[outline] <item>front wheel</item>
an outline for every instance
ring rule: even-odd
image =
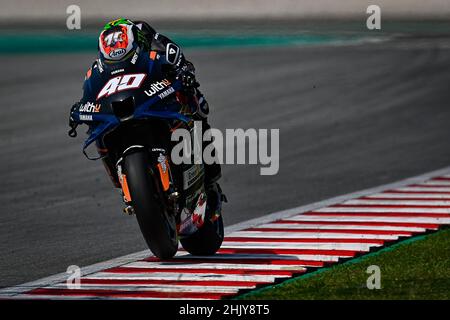
[[[133,207],[142,233],[146,242],[150,249],[158,258],[165,259],[173,257],[176,253],[178,248],[178,244],[175,218],[168,214],[164,207],[157,191],[153,177],[150,170],[150,164],[147,154],[143,151],[138,151],[125,156],[124,161],[124,169]]]

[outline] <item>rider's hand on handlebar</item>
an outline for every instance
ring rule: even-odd
[[[78,109],[80,105],[80,102],[76,102],[76,103],[72,105],[70,112],[69,119],[69,124],[70,128],[71,126],[72,128],[75,123],[75,119],[74,121],[73,115],[77,108]]]
[[[78,124],[73,117],[73,115],[74,111],[78,109],[80,105],[80,102],[76,102],[76,103],[72,105],[70,112],[69,119],[69,127],[72,129],[68,132],[69,136],[74,137],[76,136],[76,128],[78,125]]]
[[[195,75],[193,72],[189,71],[182,71],[177,77],[177,79],[180,79],[184,88],[189,89],[198,87],[198,83],[196,80]]]

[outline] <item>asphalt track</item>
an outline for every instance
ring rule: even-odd
[[[450,48],[448,40],[437,38],[424,39],[407,39],[384,43],[341,46],[258,48],[215,50],[189,50],[185,53],[197,66],[199,80],[212,108],[211,123],[216,128],[280,128],[280,170],[277,176],[259,176],[259,166],[225,165],[222,185],[230,202],[224,207],[225,223],[229,225],[273,212],[397,180],[447,166],[450,161],[450,110],[448,106],[450,95]],[[10,286],[64,271],[71,264],[82,266],[145,249],[135,218],[121,214],[121,201],[105,174],[101,163],[87,161],[80,151],[83,135],[73,141],[67,137],[67,113],[71,103],[80,96],[83,76],[94,54],[67,55],[2,56],[2,77],[0,81],[0,146],[2,151],[0,161],[0,253],[0,286]]]

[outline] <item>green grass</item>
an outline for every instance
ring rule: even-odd
[[[300,299],[332,299],[336,300],[347,299],[367,300],[372,299],[450,299],[450,228],[429,235],[416,237],[350,261],[329,268],[325,268],[287,281],[278,285],[262,288],[237,297],[237,299],[266,299],[270,300],[279,299],[287,300]],[[366,284],[367,278],[371,275],[365,272],[370,265],[378,265],[381,270],[381,289],[368,289]]]

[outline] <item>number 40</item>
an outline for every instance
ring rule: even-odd
[[[105,96],[107,97],[115,93],[126,90],[138,88],[140,87],[146,75],[143,72],[138,74],[129,74],[112,78],[110,79],[100,91],[97,97],[97,100]]]

